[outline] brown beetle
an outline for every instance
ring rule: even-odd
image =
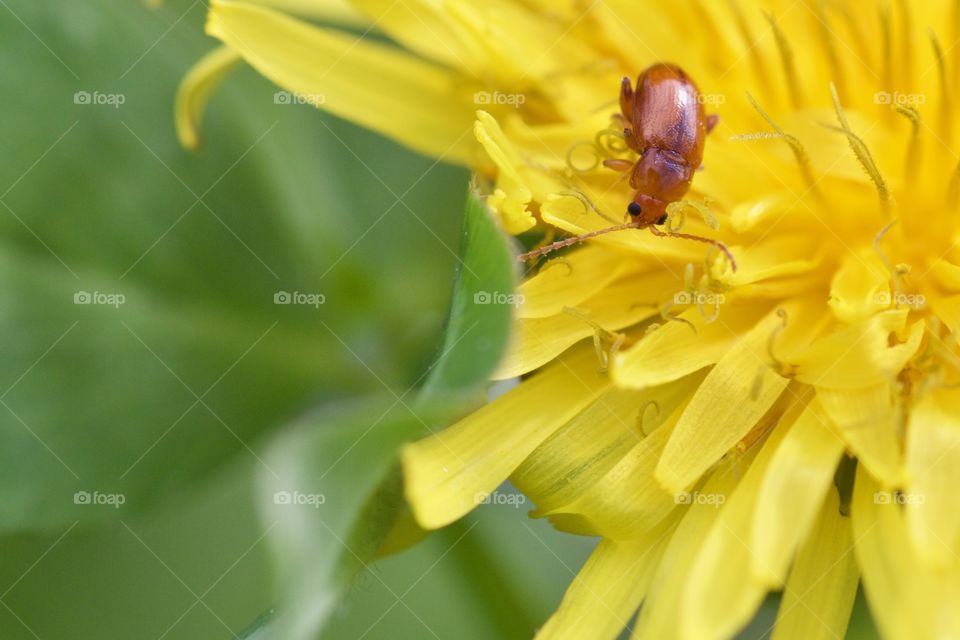
[[[603,165],[629,175],[629,183],[636,193],[626,209],[630,222],[559,241],[519,256],[521,261],[612,231],[649,228],[656,236],[690,239],[711,244],[724,251],[735,271],[736,263],[728,248],[718,241],[690,234],[661,231],[654,226],[666,223],[666,205],[681,200],[689,189],[695,173],[701,166],[706,136],[717,124],[718,116],[705,114],[700,94],[695,84],[683,70],[674,64],[658,63],[648,68],[639,75],[635,91],[627,77],[621,81],[620,102],[621,113],[614,118],[623,126],[624,138],[628,148],[640,155],[636,161],[618,158],[605,160]]]

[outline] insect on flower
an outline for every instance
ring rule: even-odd
[[[683,70],[674,64],[657,63],[639,74],[635,90],[627,76],[622,79],[619,102],[621,113],[615,116],[617,123],[622,126],[627,147],[639,155],[636,161],[620,158],[605,159],[603,165],[629,175],[629,184],[636,192],[626,211],[629,222],[558,241],[518,256],[521,261],[546,254],[593,237],[616,231],[649,228],[654,235],[692,240],[711,244],[723,251],[736,271],[736,263],[729,249],[719,241],[691,234],[662,231],[656,227],[667,222],[667,206],[682,199],[689,189],[695,173],[701,166],[706,137],[719,121],[717,114],[706,116],[698,88]]]

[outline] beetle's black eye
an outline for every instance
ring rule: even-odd
[[[657,220],[656,224],[658,225],[662,225],[667,221],[668,217],[665,213]]]
[[[635,202],[632,202],[628,205],[627,210],[630,215],[634,217],[640,216],[642,212],[641,208],[639,204]]]

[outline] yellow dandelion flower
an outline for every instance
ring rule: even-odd
[[[634,638],[728,638],[744,627],[769,592],[783,591],[773,638],[843,638],[859,583],[885,638],[960,638],[960,524],[960,396],[956,338],[960,323],[960,252],[956,251],[960,194],[956,116],[960,108],[960,5],[956,0],[894,1],[751,0],[664,2],[628,0],[403,0],[353,0],[352,25],[393,39],[367,39],[250,3],[217,1],[212,4],[207,29],[227,47],[201,63],[183,86],[178,116],[183,140],[194,142],[199,114],[213,83],[240,57],[289,92],[324,95],[322,107],[437,158],[468,165],[491,182],[488,203],[507,232],[570,236],[601,230],[619,220],[634,193],[615,167],[638,160],[615,117],[620,82],[659,62],[677,63],[696,83],[706,112],[720,114],[686,199],[667,208],[666,228],[718,240],[731,249],[737,268],[715,247],[631,229],[602,235],[532,269],[520,288],[514,335],[496,378],[523,378],[519,385],[450,428],[404,449],[405,493],[420,526],[432,530],[460,518],[508,478],[535,502],[535,512],[563,530],[603,538],[538,636],[545,638],[613,638],[632,623]]]

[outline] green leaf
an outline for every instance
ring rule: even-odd
[[[517,279],[516,264],[507,239],[476,194],[471,193],[467,202],[462,256],[460,262],[445,336],[439,357],[433,366],[422,393],[424,398],[461,394],[473,390],[487,381],[499,362],[509,338],[512,314],[516,298],[514,292]]]
[[[437,417],[413,411],[397,398],[368,400],[305,418],[273,446],[265,460],[278,474],[261,473],[260,489],[263,523],[268,530],[284,593],[279,616],[263,630],[263,637],[291,640],[311,640],[326,624],[358,572],[368,564],[389,529],[401,500],[397,452],[401,444],[438,428]]]
[[[511,322],[511,307],[507,301],[514,289],[515,271],[507,240],[474,194],[467,201],[462,254],[441,354],[430,371],[428,382],[413,407],[396,394],[385,409],[365,406],[382,404],[371,400],[348,412],[328,413],[305,420],[280,442],[266,459],[266,466],[278,472],[261,474],[264,525],[272,530],[271,538],[286,593],[280,617],[268,623],[258,622],[250,632],[253,638],[311,639],[324,628],[355,577],[371,561],[397,515],[402,502],[400,472],[396,465],[399,445],[442,428],[438,415],[448,416],[460,410],[451,407],[484,384],[495,367],[506,344]],[[287,504],[302,495],[303,505]]]
[[[272,608],[263,613],[255,622],[240,635],[240,640],[266,640],[277,637],[276,632],[277,625],[275,617],[276,611]]]

